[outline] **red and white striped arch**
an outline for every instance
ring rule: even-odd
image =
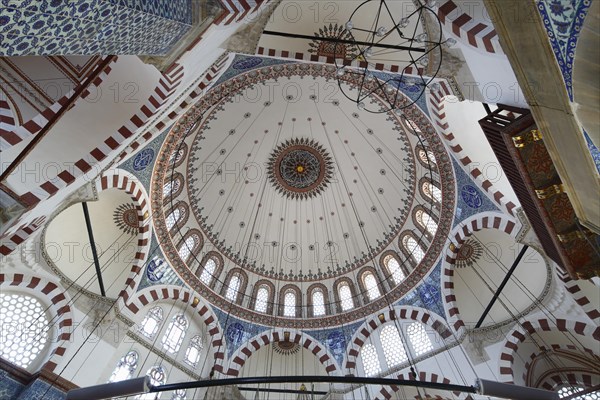
[[[588,299],[584,292],[580,287],[576,281],[571,279],[567,273],[563,271],[559,268],[556,268],[557,274],[560,279],[564,284],[567,291],[571,294],[573,298],[576,302],[593,322],[600,325],[600,312],[599,305],[594,303]]]
[[[561,319],[550,320],[546,318],[520,322],[512,331],[508,333],[506,342],[504,343],[499,362],[500,381],[507,383],[514,383],[514,378],[513,363],[520,345],[525,341],[527,337],[535,333],[544,332],[548,332],[554,330],[561,332],[566,332],[592,338],[600,343],[600,327],[581,321]],[[588,349],[582,349],[593,354],[594,352]]]
[[[170,300],[179,301],[186,304],[190,313],[198,314],[207,327],[208,332],[211,337],[211,344],[215,361],[214,370],[219,373],[223,373],[223,366],[225,355],[225,341],[218,320],[208,304],[198,295],[181,287],[162,285],[156,285],[142,290],[129,298],[129,301],[125,303],[125,308],[121,310],[134,316],[142,312],[151,303],[163,300]]]
[[[22,243],[45,222],[46,218],[44,215],[27,224],[23,224],[17,228],[15,232],[2,237],[0,237],[0,254],[4,256],[8,255],[13,252],[16,248],[18,246]]]
[[[491,21],[485,21],[488,16],[483,1],[466,1],[464,5],[470,9],[464,9],[453,0],[442,0],[438,9],[438,15],[443,25],[449,33],[451,31],[455,38],[459,40],[466,45],[489,53],[504,54],[499,42],[499,38],[495,29]],[[474,12],[478,15],[468,15]]]
[[[496,229],[514,237],[518,231],[518,226],[515,219],[504,214],[489,212],[484,212],[468,218],[455,227],[449,236],[450,242],[454,246],[448,246],[446,252],[446,256],[442,271],[441,280],[441,284],[442,296],[449,324],[452,326],[457,333],[461,333],[465,326],[463,321],[460,316],[459,310],[456,301],[456,294],[454,290],[454,264],[458,253],[462,244],[475,232],[485,229]]]
[[[346,376],[356,376],[357,359],[360,353],[360,349],[366,343],[373,332],[383,325],[391,321],[417,321],[434,330],[444,340],[448,339],[452,334],[445,322],[440,316],[428,310],[420,308],[408,306],[398,306],[391,310],[387,309],[376,315],[372,316],[361,325],[353,336],[348,347],[345,357],[344,370]]]
[[[114,162],[119,163],[138,149],[145,144],[149,142],[162,133],[164,129],[180,118],[198,98],[205,94],[227,68],[234,56],[225,55],[219,58],[203,76],[200,81],[178,105],[175,109],[164,116],[157,121],[152,121],[151,127],[133,141],[120,155]],[[179,76],[178,80],[181,80],[183,76],[183,67],[179,66],[171,71],[172,75]]]
[[[501,209],[510,215],[515,215],[517,206],[511,201],[507,201],[503,193],[496,189],[491,182],[487,179],[479,168],[475,166],[458,141],[446,117],[445,106],[445,97],[452,94],[447,85],[443,82],[439,82],[441,89],[437,91],[430,91],[428,95],[428,103],[431,113],[431,118],[434,123],[434,126],[456,158],[477,185],[495,201]]]
[[[5,150],[25,140],[29,140],[47,125],[63,107],[73,95],[76,89],[72,89],[48,108],[32,119],[19,126],[14,124],[12,129],[7,129],[0,124],[0,150]],[[81,95],[80,99],[85,99],[90,95],[90,91],[99,86],[106,78],[112,70],[111,66],[117,59],[116,55],[91,84],[92,87],[85,90]],[[1,109],[0,114],[4,114]],[[102,59],[97,62],[101,63]]]
[[[246,17],[258,11],[258,10],[263,3],[266,4],[271,0],[219,0],[224,7],[224,11],[218,19],[214,21],[214,24],[219,25],[229,25],[241,21]]]
[[[99,192],[111,189],[123,190],[130,195],[137,210],[139,227],[136,252],[130,273],[125,283],[125,288],[121,291],[120,296],[125,302],[133,292],[136,282],[136,278],[142,270],[148,253],[151,240],[151,211],[149,205],[149,198],[145,189],[139,180],[133,175],[126,171],[119,169],[113,169],[105,172],[100,179],[97,186]]]
[[[438,383],[449,384],[453,383],[449,379],[434,373],[423,371],[419,371],[418,378],[407,373],[394,374],[393,378],[401,380],[412,380],[416,381]],[[387,400],[393,397],[393,393],[400,391],[400,386],[391,385],[393,386],[386,386],[382,387],[374,399],[375,400]],[[438,395],[434,396],[427,395],[426,399],[444,400],[448,400],[451,398],[457,398],[463,400],[472,400],[472,397],[468,394],[456,392],[452,392],[448,397],[442,397]]]
[[[284,329],[285,328],[278,328],[261,333],[250,339],[235,352],[232,355],[229,361],[226,375],[230,376],[237,377],[245,363],[253,354],[261,348],[275,342],[287,341],[295,343],[312,352],[322,365],[330,376],[340,376],[340,369],[335,359],[326,348],[311,336],[301,331]]]
[[[50,341],[50,347],[48,360],[42,368],[49,371],[54,371],[61,360],[71,339],[73,322],[73,317],[70,305],[71,302],[66,291],[55,283],[43,278],[33,275],[27,275],[19,273],[0,273],[0,287],[2,291],[13,290],[23,293],[29,293],[37,298],[41,298],[43,303],[49,303],[52,317],[50,326],[57,329],[56,336],[56,340]]]

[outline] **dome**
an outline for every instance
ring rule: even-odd
[[[152,181],[152,200],[155,229],[166,256],[182,279],[217,307],[228,310],[236,316],[275,326],[321,326],[341,324],[364,316],[396,301],[411,290],[435,265],[450,228],[454,199],[453,175],[448,155],[425,114],[416,106],[409,107],[403,117],[390,113],[368,113],[340,94],[334,68],[318,65],[293,63],[259,68],[236,76],[217,85],[172,128],[157,160]],[[311,293],[317,287],[331,288],[335,298],[324,299],[325,316],[310,311]],[[353,298],[352,307],[342,307],[335,288],[342,282],[348,282]],[[268,290],[270,307],[264,312],[256,312],[256,292],[262,284]],[[287,291],[294,292],[294,315],[286,315],[283,305]],[[424,184],[437,188],[440,198],[434,199],[423,191]],[[369,108],[383,107],[380,99],[373,95],[367,99]],[[233,275],[237,277],[234,295],[226,289]],[[210,279],[201,273],[211,259]],[[346,92],[356,90],[351,82],[344,82]],[[305,319],[289,318],[299,315],[310,317]]]

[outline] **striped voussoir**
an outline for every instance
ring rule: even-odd
[[[562,319],[550,320],[543,318],[524,321],[522,321],[507,335],[507,339],[503,347],[499,362],[500,381],[507,383],[514,383],[513,361],[515,360],[519,345],[534,333],[554,331],[573,333],[590,338],[600,342],[600,327],[580,321]],[[589,349],[580,349],[591,353],[594,355],[593,351]]]
[[[405,373],[395,374],[389,377],[395,379],[427,382],[449,384],[452,382],[447,378],[443,377],[438,374],[424,371],[418,371],[418,377]],[[373,400],[387,400],[393,397],[394,393],[400,391],[400,386],[394,385],[389,386],[383,386]],[[472,398],[469,394],[457,392],[453,392],[454,396],[451,398],[455,398],[463,400],[472,400]],[[428,394],[423,399],[450,400],[450,398],[437,395],[432,396]]]
[[[140,274],[147,256],[151,240],[150,218],[151,212],[147,194],[142,184],[136,177],[125,171],[120,169],[113,169],[105,172],[99,181],[98,190],[99,192],[110,189],[115,189],[122,190],[131,196],[137,212],[138,216],[139,229],[137,239],[137,247],[136,252],[130,273],[125,283],[126,287],[120,292],[120,297],[126,302],[128,298],[134,291],[136,281],[136,277]]]
[[[0,238],[0,255],[6,256],[10,254],[46,221],[46,217],[44,216],[36,218],[36,219],[30,223],[24,224],[18,227],[14,233],[4,234],[6,235]]]
[[[438,10],[438,16],[443,26],[464,44],[481,50],[489,53],[504,54],[499,42],[499,38],[496,31],[491,22],[485,23],[480,20],[476,20],[467,14],[466,10],[461,9],[453,0],[447,0],[442,2]],[[485,10],[483,2],[479,2],[479,7],[474,7],[472,12],[481,14],[482,19],[489,18]],[[475,6],[478,2],[467,2],[464,4],[471,3],[469,6]]]
[[[211,343],[215,360],[214,370],[219,373],[223,373],[223,366],[225,355],[225,341],[217,317],[212,311],[209,305],[198,295],[181,287],[158,285],[143,290],[130,297],[130,301],[125,303],[126,310],[135,315],[144,309],[148,304],[159,301],[166,300],[171,300],[180,301],[186,304],[187,309],[198,314],[207,327],[207,331],[211,337]]]
[[[47,125],[50,120],[57,114],[75,93],[75,89],[72,89],[66,94],[45,110],[30,120],[24,123],[20,126],[13,126],[13,129],[6,129],[2,126],[0,126],[0,149],[3,151],[21,142],[21,141],[30,139]],[[81,98],[85,99],[90,94],[90,90],[99,86],[106,78],[112,69],[111,65],[117,60],[116,56],[104,69],[97,78],[93,80],[91,84],[92,88],[87,89],[81,94]]]
[[[76,179],[88,173],[101,162],[120,148],[125,141],[130,140],[133,135],[145,125],[148,120],[160,110],[175,91],[172,83],[164,74],[152,94],[142,107],[130,118],[128,122],[116,131],[97,147],[90,151],[88,155],[74,163],[73,167],[58,174],[56,177],[45,182],[33,191],[25,193],[21,198],[26,204],[33,205],[52,196],[62,189],[73,183]]]
[[[297,52],[285,50],[271,49],[262,47],[258,47],[257,54],[271,57],[284,58],[295,60],[300,60],[333,64],[335,60],[331,57],[319,56],[311,53]],[[425,72],[423,68],[405,67],[402,72],[397,64],[377,63],[373,66],[363,61],[356,59],[351,62],[347,60],[344,61],[344,65],[362,68],[369,67],[379,71],[385,71],[397,73],[403,72],[406,74],[424,74]]]
[[[8,100],[0,99],[0,138],[3,139],[0,143],[0,148],[2,148],[2,143],[7,140],[5,139],[10,133],[16,129],[18,122],[17,118],[12,109]]]
[[[559,268],[557,268],[557,273],[559,277],[564,284],[567,291],[571,294],[573,298],[576,302],[583,310],[594,323],[600,325],[600,311],[597,304],[589,300],[585,294],[581,289],[577,281],[571,279],[567,273],[563,271]]]
[[[152,140],[187,111],[197,98],[204,94],[217,79],[230,59],[229,57],[221,57],[215,62],[201,80],[194,90],[187,95],[184,100],[179,103],[176,108],[163,118],[157,122],[149,129],[139,136],[121,153],[116,162],[120,162],[139,148]],[[171,67],[169,75],[173,81],[174,87],[178,86],[183,77],[183,67],[178,65]]]
[[[593,350],[585,348],[583,350],[589,354],[585,355],[581,354],[581,349],[571,344],[564,345],[552,344],[549,349],[546,345],[539,346],[541,351],[532,353],[526,363],[523,371],[522,378],[525,385],[531,387],[543,387],[548,390],[553,390],[557,381],[554,379],[548,379],[556,372],[560,370],[553,369],[547,370],[541,375],[539,370],[534,367],[547,360],[550,353],[558,357],[564,357],[564,360],[569,360],[574,362],[574,364],[579,364],[579,369],[589,366],[592,371],[597,363],[597,357]],[[568,380],[564,380],[565,383],[569,382],[574,384],[578,381],[583,384],[583,378],[575,378],[575,371],[568,371],[566,368],[561,371]],[[596,379],[600,380],[600,374],[598,374]],[[591,382],[591,378],[585,382]]]
[[[270,0],[219,0],[224,7],[224,11],[218,19],[214,21],[214,24],[219,25],[229,25],[232,23],[241,21],[250,14],[256,12],[263,3],[267,4]]]
[[[15,289],[30,292],[37,297],[42,299],[42,304],[46,303],[50,303],[51,324],[57,331],[56,339],[49,341],[50,345],[48,360],[42,368],[49,371],[54,371],[62,358],[66,351],[66,347],[69,343],[72,335],[73,318],[70,305],[70,301],[67,297],[66,292],[55,283],[49,281],[43,278],[16,273],[0,273],[0,287],[3,290]]]
[[[445,322],[440,316],[428,310],[420,308],[408,306],[398,306],[390,310],[387,309],[376,315],[372,316],[361,325],[353,336],[348,347],[345,359],[344,369],[346,376],[356,376],[357,359],[364,344],[368,342],[370,335],[382,325],[391,321],[397,321],[401,323],[404,321],[417,321],[432,329],[444,340],[448,339],[452,334]]]
[[[539,387],[546,390],[555,391],[559,387],[567,385],[574,386],[582,386],[586,389],[596,387],[600,384],[600,375],[577,371],[568,371],[565,372],[550,374],[540,383]]]
[[[511,201],[507,201],[503,193],[496,189],[493,185],[483,174],[480,169],[475,166],[462,147],[459,143],[450,126],[446,117],[445,106],[445,96],[451,94],[446,84],[441,82],[441,89],[438,91],[430,91],[428,98],[428,102],[435,128],[439,132],[462,166],[475,182],[484,192],[489,193],[490,197],[499,205],[501,209],[514,217],[516,205]]]
[[[485,229],[496,229],[512,236],[518,232],[516,220],[504,214],[488,212],[478,214],[467,219],[457,226],[450,235],[450,242],[455,246],[447,246],[446,255],[441,280],[442,297],[444,301],[445,309],[448,322],[454,329],[458,333],[465,328],[465,324],[461,318],[456,300],[456,295],[454,291],[454,265],[461,246],[466,240],[470,236],[475,232]]]
[[[299,345],[313,353],[330,376],[340,376],[340,370],[334,358],[327,350],[325,346],[309,335],[301,331],[278,328],[269,331],[263,332],[246,341],[239,349],[234,352],[229,361],[229,366],[226,373],[227,376],[237,377],[245,363],[251,356],[261,348],[275,342],[288,341]]]

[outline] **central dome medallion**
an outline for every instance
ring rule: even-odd
[[[291,199],[303,199],[317,196],[325,189],[330,182],[333,175],[333,163],[329,155],[324,148],[313,140],[305,138],[295,138],[284,142],[277,147],[270,156],[268,164],[268,172],[269,180],[276,190]]]

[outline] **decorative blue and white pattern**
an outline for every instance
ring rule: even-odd
[[[455,159],[455,155],[453,153],[452,160],[455,173],[457,186],[460,190],[457,191],[457,205],[453,227],[455,227],[462,221],[478,213],[488,211],[498,212],[500,211],[496,204],[485,195],[476,185],[468,174],[463,170]]]
[[[440,260],[437,265],[418,287],[409,293],[394,305],[397,306],[408,306],[419,307],[431,311],[444,318],[445,318],[445,312],[440,290],[442,261]]]
[[[594,144],[589,136],[585,130],[584,131],[584,136],[589,149],[593,159],[594,163],[599,174],[600,174],[600,151]]]
[[[154,158],[155,153],[152,148],[146,148],[138,153],[135,157],[133,163],[133,169],[136,171],[141,171],[147,168],[152,162]]]
[[[588,11],[591,4],[591,0],[538,0],[538,9],[541,15],[551,43],[554,52],[562,73],[569,96],[570,100],[573,101],[572,84],[572,72],[576,46],[582,26]]]
[[[45,55],[90,55],[103,54],[164,55],[191,28],[192,8],[192,0],[21,0],[17,2],[8,0],[0,0],[0,56]]]

